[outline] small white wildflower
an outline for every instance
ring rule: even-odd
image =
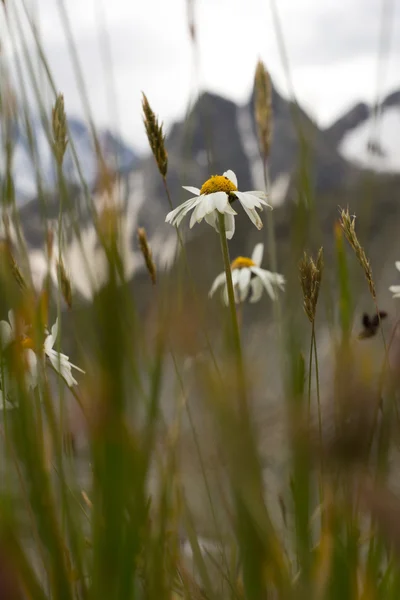
[[[58,319],[57,319],[50,332],[46,337],[44,343],[44,350],[45,354],[49,359],[53,367],[61,376],[70,388],[78,383],[72,375],[72,368],[73,368],[82,373],[86,373],[84,371],[69,361],[69,357],[62,353],[57,352],[53,347],[56,341],[58,333]]]
[[[231,264],[232,278],[236,303],[243,302],[247,299],[252,303],[259,301],[262,295],[263,288],[265,289],[272,300],[276,300],[276,293],[274,288],[277,287],[284,291],[285,278],[280,274],[271,272],[260,267],[263,257],[264,245],[260,243],[255,246],[252,258],[240,257],[236,258]],[[229,304],[227,289],[225,271],[217,276],[210,290],[209,295],[211,297],[219,287],[223,286],[223,291],[222,293],[225,304]],[[251,295],[249,299],[249,291],[251,291]]]
[[[392,292],[393,296],[393,298],[400,298],[400,285],[389,286],[389,291]],[[400,261],[396,261],[395,264],[396,267],[399,272],[400,270]]]
[[[261,229],[263,225],[256,209],[263,210],[263,205],[273,209],[265,200],[266,196],[265,192],[257,191],[240,192],[237,187],[237,178],[233,170],[228,170],[221,176],[216,174],[206,181],[200,189],[188,186],[182,186],[196,196],[188,200],[166,215],[166,222],[178,226],[189,211],[193,210],[190,221],[191,229],[195,223],[200,223],[203,219],[218,231],[218,212],[224,215],[226,234],[227,239],[232,239],[235,229],[235,223],[234,218],[237,213],[232,207],[232,203],[237,199],[251,220],[257,228]]]

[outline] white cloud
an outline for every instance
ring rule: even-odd
[[[188,32],[186,0],[111,0],[65,0],[78,50],[90,102],[98,125],[116,128],[137,147],[146,148],[140,109],[141,90],[145,91],[154,109],[167,124],[182,116],[191,94],[196,91],[196,85],[225,95],[239,102],[243,102],[249,97],[256,60],[260,57],[266,62],[279,89],[285,92],[286,82],[277,45],[269,3],[261,0],[194,0],[200,62],[199,74],[195,71],[191,44]],[[362,99],[372,101],[376,93],[377,52],[381,10],[381,0],[347,0],[345,4],[332,0],[276,0],[281,17],[297,98],[322,123],[327,123],[351,103]],[[36,0],[41,33],[58,87],[64,92],[68,109],[75,114],[82,114],[82,106],[58,8],[58,0]],[[382,88],[386,91],[400,85],[396,65],[400,55],[399,16],[398,11],[391,20],[393,39],[390,56],[384,63]],[[110,40],[113,62],[112,77],[107,71],[106,39]],[[105,22],[107,31],[106,38],[102,27]],[[112,100],[115,93],[117,112]]]

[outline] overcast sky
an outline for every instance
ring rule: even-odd
[[[266,63],[279,90],[287,95],[287,82],[275,34],[269,0],[193,0],[198,39],[199,68],[195,66],[193,50],[188,31],[187,0],[64,0],[75,39],[93,113],[97,124],[114,128],[140,150],[146,147],[141,117],[140,101],[142,89],[146,94],[152,106],[167,126],[183,115],[189,100],[201,89],[211,90],[241,103],[246,101],[250,93],[255,65],[259,56]],[[388,8],[383,59],[380,69],[379,89],[384,93],[400,86],[400,9],[398,0],[276,0],[288,53],[291,73],[297,98],[319,123],[326,125],[358,99],[372,102],[376,98],[379,37],[383,7]],[[40,31],[58,88],[64,93],[67,109],[73,115],[84,114],[59,10],[60,0],[30,0],[39,17]],[[109,67],[108,41],[111,49],[112,71]]]

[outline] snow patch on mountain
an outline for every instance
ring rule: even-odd
[[[400,105],[385,107],[377,118],[372,114],[368,119],[347,133],[345,135],[339,146],[339,150],[343,157],[362,167],[371,169],[382,172],[400,172]]]
[[[31,118],[29,132],[18,120],[11,124],[11,161],[15,187],[17,204],[22,205],[37,196],[38,180],[44,190],[51,192],[55,189],[57,181],[57,174],[55,162],[48,136],[40,120]],[[90,188],[95,184],[98,174],[98,160],[94,141],[89,128],[84,122],[71,117],[68,122],[70,136],[78,158],[79,170],[76,164],[71,144],[68,144],[63,164],[63,173],[68,181],[78,185],[82,184],[79,169],[85,181]],[[105,161],[110,169],[125,172],[133,167],[139,161],[136,153],[117,136],[107,130],[98,132],[98,141]],[[0,177],[4,176],[7,167],[5,152],[0,150]],[[0,135],[3,140],[7,139],[6,132],[0,126]]]

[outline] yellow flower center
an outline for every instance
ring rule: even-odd
[[[255,262],[249,258],[245,257],[239,256],[231,263],[231,270],[246,268],[253,267],[251,266],[256,266]]]
[[[25,338],[21,340],[21,345],[23,349],[30,349],[34,350],[36,348],[32,339],[28,337]]]
[[[222,191],[228,194],[237,191],[237,188],[227,177],[218,175],[214,175],[205,182],[201,188],[200,193],[201,195],[205,194],[209,194]]]

